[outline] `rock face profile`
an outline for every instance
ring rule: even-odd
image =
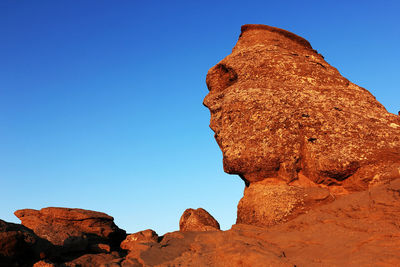
[[[197,208],[199,209],[186,209],[180,219],[179,223],[180,231],[213,231],[220,230],[220,226],[218,222],[216,221],[212,215],[211,215],[205,210],[201,208]]]
[[[203,102],[211,111],[210,127],[214,130],[216,139],[223,153],[224,168],[227,173],[240,175],[248,184],[271,178],[276,178],[289,182],[296,180],[300,173],[315,183],[329,186],[339,185],[350,191],[365,190],[371,183],[377,183],[399,177],[400,157],[400,117],[390,113],[366,90],[350,82],[324,60],[323,56],[317,53],[306,40],[285,30],[263,25],[244,25],[238,41],[231,54],[209,70],[206,80],[209,92]]]
[[[287,219],[308,209],[311,204],[305,205],[307,201],[316,202],[310,199],[304,188],[314,187],[325,188],[331,193],[331,197],[322,198],[325,202],[334,199],[334,195],[366,190],[375,184],[385,183],[400,177],[400,117],[390,113],[366,90],[350,82],[324,60],[323,56],[317,53],[305,39],[284,30],[264,25],[244,25],[237,44],[229,55],[208,71],[206,80],[209,92],[203,102],[211,111],[210,126],[215,133],[215,138],[223,153],[224,170],[231,174],[238,174],[246,183],[244,198],[239,202],[237,223],[254,224],[260,226],[271,225]]]
[[[179,231],[159,235],[150,229],[128,235],[115,224],[112,217],[104,213],[87,210],[63,208],[25,209],[14,212],[23,225],[8,223],[0,220],[0,266],[71,267],[107,266],[112,267],[168,267],[173,266],[206,267],[325,266],[400,266],[400,116],[389,113],[368,91],[348,81],[302,38],[285,30],[263,25],[244,25],[238,41],[231,54],[209,70],[206,80],[209,92],[203,103],[212,111],[210,127],[214,130],[216,140],[223,153],[224,170],[231,174],[238,174],[245,182],[244,196],[238,204],[236,224],[229,230],[221,231],[219,223],[203,208],[185,210],[179,221]]]

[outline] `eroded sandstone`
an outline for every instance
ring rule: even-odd
[[[211,111],[211,126],[224,157],[224,168],[226,172],[240,175],[246,185],[243,196],[238,205],[237,224],[227,231],[219,231],[219,223],[204,209],[186,209],[179,222],[180,230],[160,236],[150,229],[127,235],[114,224],[112,217],[100,212],[63,208],[28,209],[15,212],[24,225],[11,224],[0,220],[0,266],[48,266],[160,267],[175,266],[312,266],[400,266],[400,147],[399,143],[400,117],[390,113],[366,90],[348,81],[302,38],[285,30],[263,25],[244,25],[239,39],[231,54],[210,70],[207,76],[207,84],[210,91],[204,101]]]
[[[203,102],[211,111],[210,127],[215,133],[215,138],[223,153],[224,170],[231,174],[238,174],[246,183],[244,195],[238,206],[237,222],[263,226],[268,226],[286,221],[314,207],[332,200],[339,195],[365,190],[378,184],[384,184],[400,177],[400,117],[390,113],[365,89],[354,84],[342,76],[337,69],[329,65],[319,53],[311,47],[308,41],[288,31],[264,25],[244,25],[239,40],[229,55],[208,71],[206,80],[209,92]],[[312,200],[307,192],[309,189],[329,192],[330,197],[323,200]]]
[[[305,39],[284,30],[264,25],[243,25],[240,37],[231,54],[210,69],[207,75],[207,85],[210,91],[203,103],[210,109],[211,115],[210,127],[214,130],[216,139],[223,153],[224,170],[228,173],[240,175],[247,184],[271,178],[277,178],[289,182],[297,179],[301,173],[314,183],[329,185],[341,185],[352,191],[364,190],[372,183],[400,177],[400,117],[390,113],[366,90],[352,83],[341,75],[338,70],[328,64],[324,59]]]
[[[126,235],[125,231],[118,228],[114,223],[112,217],[104,213],[81,209],[61,208],[50,207],[39,210],[27,209],[15,211],[15,214],[21,221],[23,225],[33,230],[35,234],[51,242],[54,246],[58,246],[65,252],[79,252],[88,250],[96,244],[106,244],[111,246],[111,248],[117,248]]]
[[[186,209],[182,215],[180,219],[179,224],[180,231],[213,231],[220,230],[220,224],[216,221],[214,217],[205,210],[201,208],[196,209]]]

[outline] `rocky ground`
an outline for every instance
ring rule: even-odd
[[[244,25],[238,41],[231,54],[208,71],[207,84],[210,91],[203,102],[211,111],[210,127],[214,130],[216,140],[223,153],[225,172],[239,175],[245,184],[244,195],[238,205],[237,222],[230,230],[221,231],[218,222],[204,209],[186,209],[179,221],[180,230],[160,236],[150,229],[129,235],[113,223],[112,217],[104,213],[80,209],[60,208],[28,209],[15,211],[15,215],[21,220],[21,225],[0,221],[0,266],[256,266],[400,266],[400,116],[389,113],[367,90],[348,81],[302,38],[285,30],[263,25]]]

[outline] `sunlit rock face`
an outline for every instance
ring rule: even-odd
[[[329,65],[319,53],[311,47],[308,41],[288,31],[264,25],[244,25],[238,41],[231,54],[209,70],[206,79],[209,92],[203,103],[210,109],[211,117],[210,126],[215,133],[215,138],[223,153],[224,170],[228,173],[240,175],[247,185],[270,178],[281,180],[290,183],[297,180],[301,174],[308,182],[330,186],[339,186],[348,191],[364,190],[370,185],[400,177],[400,116],[390,113],[365,89],[354,84],[342,76],[337,69]]]

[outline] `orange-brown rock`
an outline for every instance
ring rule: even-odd
[[[330,200],[280,224],[263,227],[258,227],[253,225],[237,224],[227,231],[189,231],[168,233],[156,240],[160,242],[139,243],[142,241],[131,241],[144,246],[125,256],[118,252],[95,254],[87,254],[66,262],[60,262],[61,266],[80,266],[84,267],[97,266],[147,267],[156,266],[160,267],[175,266],[214,266],[218,267],[227,266],[259,267],[270,266],[347,266],[351,267],[366,266],[400,266],[399,248],[400,244],[400,178],[373,186],[367,190],[337,196],[334,201]],[[318,187],[310,187],[296,193],[310,196],[309,201],[326,201],[327,192]],[[136,235],[143,241],[155,241],[154,234],[150,231]],[[59,266],[47,261],[40,261],[37,266]],[[278,197],[278,190],[286,190],[285,184],[281,182],[282,188],[272,189]],[[258,184],[265,186],[278,186],[273,183],[269,184],[265,181]],[[252,183],[250,187],[259,183]]]
[[[247,184],[270,178],[278,178],[288,182],[298,179],[299,172],[315,183],[329,185],[341,185],[352,191],[364,190],[372,183],[400,177],[400,117],[390,113],[366,90],[350,82],[324,60],[323,56],[317,53],[306,40],[285,30],[263,25],[244,25],[238,41],[231,54],[209,70],[206,81],[209,91],[203,103],[210,109],[211,115],[210,127],[214,130],[216,139],[223,153],[224,170],[228,173],[240,175]]]
[[[316,207],[282,224],[267,227],[239,224],[233,226],[231,230],[225,231],[191,232],[176,232],[166,234],[159,243],[149,247],[141,252],[135,262],[147,266],[165,267],[170,266],[261,266],[316,266],[347,266],[351,267],[366,266],[400,266],[400,178],[384,184],[375,186],[367,190],[338,196],[336,200]],[[323,192],[313,192],[317,196],[323,196]]]
[[[201,208],[197,208],[199,209],[186,209],[180,219],[179,223],[180,231],[213,231],[220,230],[220,226],[219,224],[212,215],[211,215],[205,210]]]
[[[157,243],[159,238],[156,232],[150,229],[149,229],[128,235],[126,239],[121,243],[121,248],[128,251],[125,262],[123,266],[127,266],[140,264],[143,262],[138,261],[142,252],[148,250],[149,248]]]
[[[111,248],[110,245],[106,244],[98,243],[91,245],[89,250],[92,252],[97,253],[107,253],[111,252]]]
[[[90,267],[94,266],[105,267],[119,267],[121,262],[123,261],[123,260],[117,252],[112,252],[114,253],[91,254],[87,254],[80,257],[71,261],[65,263],[64,262],[62,266],[69,267]]]
[[[271,225],[285,221],[305,212],[312,207],[332,200],[336,195],[365,190],[373,185],[387,182],[400,177],[400,117],[390,113],[366,90],[350,82],[324,60],[323,56],[317,53],[306,40],[285,30],[263,25],[244,25],[238,41],[231,54],[209,70],[206,81],[210,91],[203,103],[210,109],[211,117],[210,127],[215,131],[215,138],[223,153],[224,170],[228,173],[237,174],[245,181],[246,186],[244,196],[238,206],[237,222],[265,226]],[[323,199],[314,199],[310,196],[307,187],[322,194]]]
[[[55,267],[57,266],[53,263],[49,261],[45,260],[40,260],[42,261],[37,262],[32,266],[35,267]]]
[[[237,223],[242,224],[249,224],[259,226],[271,226],[275,224],[287,221],[301,214],[306,212],[312,208],[319,205],[329,203],[335,199],[328,189],[317,186],[305,187],[288,185],[282,181],[271,181],[268,179],[262,181],[251,183],[245,190],[243,197],[238,204]]]
[[[81,209],[61,208],[50,207],[39,210],[27,209],[15,211],[15,214],[21,221],[23,225],[33,230],[35,234],[47,240],[56,246],[62,247],[63,251],[85,251],[95,244],[107,244],[114,248],[119,248],[119,244],[126,236],[125,231],[118,228],[114,223],[112,217],[104,213]]]
[[[133,234],[128,235],[124,241],[122,241],[121,245],[120,245],[122,249],[130,251],[135,249],[136,244],[141,243],[149,243],[158,242],[158,238],[159,238],[156,232],[150,229],[138,232]]]
[[[219,223],[204,209],[187,209],[180,219],[180,230],[160,237],[150,229],[130,235],[120,244],[126,233],[113,224],[113,218],[103,213],[76,209],[50,208],[39,210],[23,210],[15,212],[25,226],[0,222],[0,266],[38,266],[101,266],[105,267],[234,266],[312,266],[400,266],[400,162],[399,137],[400,117],[387,112],[368,91],[353,84],[344,78],[317,53],[306,40],[287,31],[263,25],[244,25],[239,40],[232,53],[208,72],[207,81],[210,92],[204,101],[212,113],[211,124],[224,155],[224,167],[227,172],[239,174],[246,184],[244,195],[238,205],[237,224],[227,231],[219,231]],[[67,253],[50,257],[39,245],[40,237],[45,238],[57,247],[68,248]]]
[[[10,223],[0,220],[0,266],[30,266],[34,262],[46,255],[51,248],[51,245],[47,242],[39,237],[29,229],[21,225]]]

